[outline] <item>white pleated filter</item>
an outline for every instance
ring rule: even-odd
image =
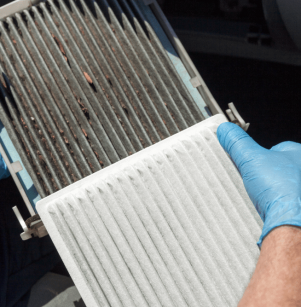
[[[191,307],[204,306],[237,306],[249,281],[256,264],[259,252],[256,242],[261,234],[262,222],[244,188],[241,177],[230,159],[219,144],[216,135],[217,126],[227,119],[222,115],[216,115],[75,183],[40,201],[36,208],[87,306],[122,306],[126,307],[139,306],[187,306]]]

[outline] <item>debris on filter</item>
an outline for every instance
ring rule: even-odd
[[[83,36],[85,35],[85,33],[84,29],[80,26],[79,25],[79,29]]]
[[[7,88],[6,82],[1,80],[1,84],[5,87],[4,88],[8,89]]]
[[[82,111],[83,111],[84,114],[87,114],[88,112],[88,110],[83,103],[82,103],[80,98],[78,99],[77,100],[80,106]]]
[[[82,130],[86,138],[87,138],[87,134],[85,130],[82,128]]]
[[[39,151],[37,151],[37,153],[38,157],[41,162],[45,160],[44,159],[42,155],[41,155]]]
[[[15,39],[12,39],[12,41],[15,45],[17,43]]]
[[[104,165],[103,160],[102,162],[99,158],[99,155],[95,150],[94,153],[101,166],[103,167]]]
[[[28,129],[27,125],[24,120],[22,116],[21,118],[21,121],[24,127],[24,128]]]
[[[99,156],[97,152],[95,150],[94,153],[97,159],[99,160]]]
[[[66,61],[67,63],[68,61],[68,57],[67,59],[66,53],[61,42],[60,41],[53,33],[52,36],[53,37],[61,52],[63,56]]]
[[[105,75],[106,78],[111,86],[113,85],[108,75]]]
[[[123,109],[127,116],[129,116],[129,113],[127,109],[124,105],[122,105],[122,109]]]
[[[86,71],[85,73],[84,71],[84,75],[89,84],[93,84],[93,82],[91,78]]]
[[[25,149],[27,156],[31,157],[29,149],[26,147]]]

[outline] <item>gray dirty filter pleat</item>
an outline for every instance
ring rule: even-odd
[[[219,124],[227,120],[223,115],[216,115],[116,163],[81,180],[41,200],[37,205],[37,209],[49,233],[87,306],[122,306],[126,307],[139,306],[196,306],[210,306],[214,307],[237,306],[254,270],[259,253],[256,243],[261,233],[262,223],[243,186],[242,180],[233,164],[221,147],[216,137],[216,130]]]

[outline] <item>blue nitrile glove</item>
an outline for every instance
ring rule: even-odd
[[[0,180],[3,179],[8,178],[10,175],[10,173],[8,169],[6,164],[5,163],[1,154],[0,155]]]
[[[268,233],[276,227],[283,225],[292,225],[301,227],[301,144],[292,142],[283,142],[273,147],[269,150],[264,148],[259,145],[245,132],[239,127],[232,123],[223,123],[218,127],[217,134],[220,143],[233,160],[241,174],[246,189],[259,214],[264,222],[262,234],[257,244],[261,247],[262,241]]]

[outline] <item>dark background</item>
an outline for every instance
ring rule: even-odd
[[[213,95],[223,110],[227,110],[227,104],[233,101],[239,112],[245,121],[251,124],[249,128],[248,133],[262,146],[269,148],[281,142],[290,140],[301,143],[301,68],[287,65],[244,59],[202,54],[191,54],[192,59]]]
[[[248,133],[262,146],[269,148],[281,142],[289,140],[301,143],[301,67],[262,61],[209,54],[198,53],[190,55],[198,70],[223,111],[225,111],[229,102],[234,102],[237,109],[245,121],[251,123]],[[173,0],[165,0],[162,8],[167,17],[179,16],[194,17],[202,17],[255,23],[267,28],[262,8],[261,1],[253,1],[258,8],[244,10],[238,14],[227,15],[219,10],[219,0],[187,0],[183,1]]]

